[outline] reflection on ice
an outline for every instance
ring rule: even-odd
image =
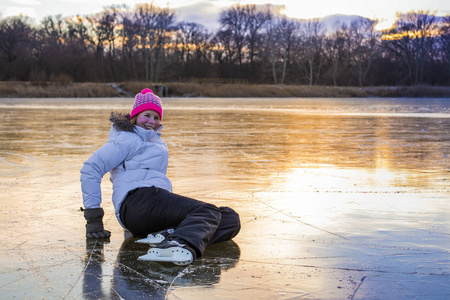
[[[79,170],[83,161],[106,140],[109,128],[108,119],[111,110],[128,111],[132,99],[0,99],[0,163],[0,186],[2,193],[0,247],[0,292],[5,298],[128,299],[152,297],[156,299],[288,299],[297,298],[332,299],[379,299],[422,298],[445,299],[449,297],[449,238],[450,233],[448,172],[450,168],[449,99],[163,99],[165,110],[163,137],[170,149],[169,173],[176,192],[220,205],[230,205],[241,215],[242,231],[233,241],[210,246],[201,259],[187,267],[137,261],[148,249],[148,245],[136,244],[133,238],[124,238],[113,212],[110,183],[104,177],[103,190],[106,228],[113,232],[109,243],[85,241],[84,220],[78,210],[81,204]]]
[[[185,267],[177,266],[167,263],[145,262],[137,261],[136,253],[148,251],[148,246],[135,243],[135,238],[126,236],[118,252],[117,259],[113,266],[112,278],[105,278],[103,268],[105,263],[104,252],[104,241],[86,240],[86,247],[85,269],[83,275],[83,299],[109,299],[113,298],[130,299],[165,299],[172,288],[183,286],[209,286],[219,283],[222,271],[235,267],[240,258],[240,250],[238,245],[232,241],[225,242],[220,245],[212,245],[206,254],[198,263]]]

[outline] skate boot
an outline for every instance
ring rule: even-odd
[[[187,243],[181,240],[177,239],[173,239],[169,240],[165,240],[162,242],[149,249],[147,254],[139,257],[138,260],[150,261],[167,262],[171,262],[177,265],[187,265],[191,263],[196,259],[196,255],[195,250],[190,247]]]

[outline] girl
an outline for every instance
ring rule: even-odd
[[[172,193],[171,181],[166,175],[168,163],[168,149],[159,132],[162,128],[161,122],[163,115],[161,100],[149,88],[136,95],[131,114],[112,113],[110,119],[112,123],[107,143],[97,150],[84,164],[81,170],[81,186],[83,195],[84,215],[86,222],[86,238],[109,238],[111,232],[104,230],[102,220],[104,212],[100,205],[102,200],[100,186],[102,177],[109,171],[113,187],[112,199],[117,219],[122,226],[138,237],[150,236],[154,232],[162,231],[158,236],[162,236],[163,241],[151,248],[146,255],[139,257],[140,260],[169,261],[183,265],[188,264],[200,257],[208,244],[229,240],[236,236],[240,229],[240,222],[238,214],[230,208],[217,206]]]

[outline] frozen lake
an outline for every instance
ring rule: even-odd
[[[4,299],[134,299],[138,298],[171,299],[450,299],[450,177],[450,99],[250,99],[164,98],[163,138],[169,146],[169,175],[176,193],[235,209],[241,215],[242,229],[234,241],[210,246],[201,259],[186,267],[135,260],[148,250],[148,246],[134,243],[134,239],[126,236],[114,216],[108,175],[102,180],[105,227],[113,233],[108,243],[86,241],[83,214],[78,211],[82,203],[79,179],[79,171],[84,161],[107,140],[110,124],[108,120],[111,110],[129,112],[134,99],[107,98],[103,99],[0,99],[0,188],[2,192],[0,215],[0,293]]]

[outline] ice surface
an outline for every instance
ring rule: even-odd
[[[109,128],[108,117],[112,110],[129,111],[133,99],[112,99],[0,99],[0,188],[2,195],[0,214],[0,293],[4,299],[298,299],[448,299],[450,295],[450,207],[449,203],[450,135],[450,99],[188,99],[174,98],[164,99],[163,137],[170,148],[169,172],[176,193],[213,203],[233,207],[240,215],[243,228],[234,241],[209,246],[203,257],[187,267],[179,267],[172,264],[137,261],[137,257],[147,252],[148,245],[134,243],[135,238],[127,236],[116,221],[111,200],[111,186],[106,175],[102,183],[105,214],[105,227],[113,233],[109,242],[85,240],[83,213],[78,210],[82,203],[78,171],[86,159],[107,140]]]

